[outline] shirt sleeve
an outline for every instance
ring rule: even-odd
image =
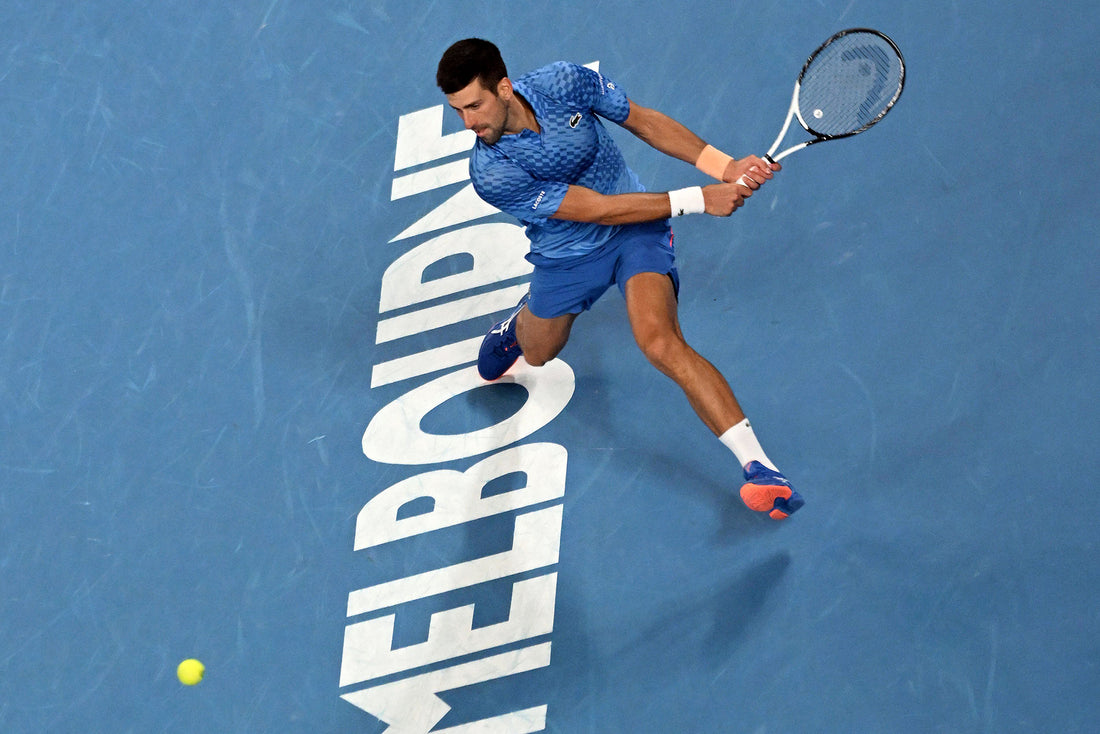
[[[630,113],[628,96],[617,84],[598,72],[583,66],[566,62],[559,62],[551,67],[554,72],[549,92],[561,100],[587,107],[597,114],[617,124],[624,123]]]
[[[525,223],[530,223],[548,219],[556,213],[569,188],[567,184],[562,182],[536,179],[516,163],[507,159],[498,159],[479,167],[478,175],[472,177],[476,193],[484,200],[493,206]]]

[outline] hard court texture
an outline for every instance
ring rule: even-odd
[[[1096,3],[818,1],[814,3],[459,3],[395,1],[8,2],[0,12],[0,724],[2,732],[706,732],[1091,733],[1100,719],[1100,531],[1093,500],[1100,478],[1100,279],[1095,54]],[[801,62],[830,33],[858,25],[886,31],[905,52],[909,80],[897,108],[866,135],[801,151],[731,219],[690,216],[675,222],[683,333],[731,382],[767,451],[808,502],[780,524],[741,505],[737,463],[635,347],[617,290],[579,318],[561,359],[482,388],[471,371],[479,338],[526,290],[523,232],[472,196],[465,171],[471,141],[433,83],[437,59],[450,42],[475,34],[498,42],[514,75],[559,59],[595,65],[639,103],[667,112],[733,156],[764,152],[778,130]],[[652,191],[705,183],[701,173],[614,129],[630,164]],[[176,664],[194,656],[207,668],[199,686],[179,685]]]

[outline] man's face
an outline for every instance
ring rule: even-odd
[[[461,90],[446,96],[451,107],[458,113],[467,129],[473,130],[483,142],[492,145],[499,141],[504,133],[508,119],[508,109],[507,100],[510,96],[511,87],[506,78],[498,87],[497,93],[484,87],[478,78]]]

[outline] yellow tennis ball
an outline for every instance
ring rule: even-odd
[[[203,663],[196,659],[185,659],[177,666],[177,676],[181,683],[185,685],[192,686],[198,684],[203,678],[205,670]]]

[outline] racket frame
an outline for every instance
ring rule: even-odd
[[[905,78],[905,63],[903,55],[893,40],[878,30],[866,28],[851,28],[839,32],[830,37],[807,58],[796,80],[788,113],[781,130],[771,147],[762,157],[769,162],[777,162],[785,157],[810,145],[827,140],[834,140],[853,136],[868,129],[882,119],[890,110],[898,100],[904,88]],[[840,38],[853,33],[868,33],[877,36],[888,44],[897,55],[900,65],[900,74],[897,89],[893,96],[878,115],[856,130],[835,134],[824,134],[816,131],[806,121],[799,107],[799,95],[802,80],[813,61],[830,45]],[[813,138],[787,148],[777,154],[775,152],[785,138],[793,118],[797,118],[799,123]]]

